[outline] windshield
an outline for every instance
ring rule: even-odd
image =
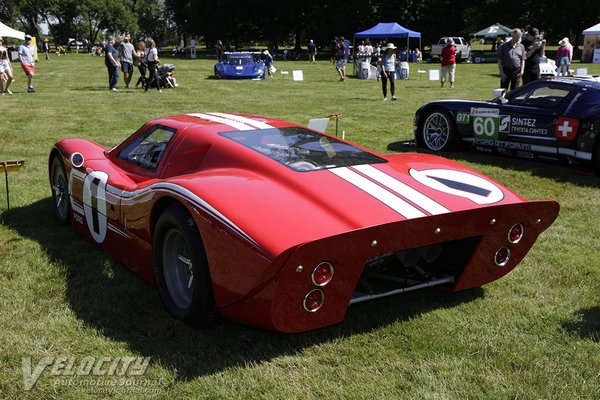
[[[364,164],[383,163],[387,161],[382,158],[351,145],[301,127],[293,127],[289,128],[277,128],[247,131],[223,132],[221,135],[256,151],[296,171],[307,171]]]
[[[230,65],[250,65],[254,63],[253,57],[251,55],[231,56],[232,55],[228,56],[227,64]]]

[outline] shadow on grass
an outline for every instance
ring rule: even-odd
[[[598,307],[587,308],[579,311],[575,317],[575,321],[566,322],[561,325],[567,331],[578,335],[585,339],[591,339],[592,341],[600,343],[600,306]]]
[[[484,153],[466,148],[460,148],[450,151],[445,151],[441,153],[432,152],[405,141],[393,142],[387,145],[387,150],[398,153],[414,152],[441,156],[459,162],[469,162],[482,165],[500,167],[506,170],[511,170],[531,173],[534,176],[551,179],[560,182],[567,182],[578,186],[600,188],[600,179],[591,168],[581,164],[567,164],[566,162],[554,161],[534,160],[506,157],[501,155]]]
[[[592,341],[600,343],[600,306],[598,307],[594,307],[581,310],[578,312],[575,321],[567,322],[562,325],[565,330],[569,332],[574,333],[585,339],[591,339]]]
[[[177,379],[186,380],[219,372],[232,367],[243,367],[249,364],[265,362],[280,356],[292,355],[312,346],[366,332],[395,323],[409,320],[433,310],[448,308],[483,297],[484,290],[476,289],[459,293],[449,293],[425,290],[354,305],[349,308],[345,320],[341,324],[302,334],[283,334],[247,327],[224,321],[208,329],[193,328],[171,317],[163,308],[157,292],[100,250],[70,229],[59,224],[52,213],[52,200],[48,198],[25,207],[12,209],[5,217],[6,224],[23,236],[37,242],[56,268],[65,268],[67,283],[66,298],[75,315],[88,326],[113,341],[126,343],[132,352],[151,358],[153,363],[157,363],[173,371]],[[79,334],[73,325],[73,330],[64,332],[76,341]]]

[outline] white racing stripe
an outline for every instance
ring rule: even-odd
[[[427,216],[423,212],[397,196],[366,178],[346,167],[330,169],[331,172],[372,196],[403,216],[408,219],[417,218]]]
[[[450,210],[423,194],[404,183],[381,171],[370,165],[366,164],[364,165],[354,166],[353,169],[357,170],[375,181],[392,190],[427,212],[434,215],[448,213]]]
[[[236,122],[241,123],[252,126],[258,129],[270,129],[274,127],[261,121],[257,121],[253,119],[237,115],[224,113],[215,112],[211,112],[206,114],[217,116]]]
[[[233,128],[241,131],[248,130],[255,130],[256,128],[251,126],[244,123],[238,122],[224,118],[213,115],[198,113],[191,114],[187,114],[187,115],[223,124],[227,125]]]

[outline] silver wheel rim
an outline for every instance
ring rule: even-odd
[[[165,236],[162,251],[162,262],[166,286],[171,298],[177,307],[184,309],[188,308],[192,304],[193,290],[193,271],[191,257],[183,235],[178,229],[170,229]]]
[[[67,217],[67,208],[68,206],[67,201],[66,180],[61,168],[59,167],[54,168],[58,168],[54,173],[54,177],[52,186],[53,194],[54,192],[55,207],[60,218],[65,220]]]
[[[427,148],[434,151],[441,150],[448,142],[450,134],[450,124],[445,115],[435,112],[428,116],[423,126],[423,138]]]

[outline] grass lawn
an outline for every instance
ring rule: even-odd
[[[54,218],[47,174],[47,156],[54,142],[65,137],[84,137],[110,147],[120,142],[149,119],[169,114],[211,111],[251,113],[279,118],[305,125],[309,118],[341,112],[339,132],[345,131],[346,138],[383,153],[405,151],[399,143],[412,137],[412,118],[417,107],[431,100],[448,98],[485,99],[499,84],[496,64],[458,64],[456,89],[439,88],[439,83],[420,78],[411,64],[411,80],[397,82],[398,102],[383,102],[378,82],[352,79],[339,83],[333,66],[327,62],[276,62],[277,68],[304,69],[305,82],[292,82],[289,75],[262,82],[210,80],[213,62],[206,60],[174,60],[180,88],[160,92],[137,89],[109,92],[103,58],[74,54],[40,61],[35,79],[36,94],[25,94],[26,80],[18,65],[14,65],[17,80],[12,87],[14,95],[0,97],[2,109],[0,160],[26,159],[25,168],[10,175],[11,211],[0,216],[0,399],[155,398],[291,398],[538,399],[600,398],[600,177],[572,167],[500,158],[466,150],[445,154],[490,176],[528,199],[556,199],[562,206],[557,222],[543,234],[525,260],[508,276],[483,288],[456,294],[422,291],[351,306],[342,324],[304,334],[282,335],[225,322],[206,330],[194,329],[170,317],[161,306],[157,292]],[[77,366],[85,357],[150,357],[150,365],[142,376],[65,376],[48,366],[30,391],[24,389],[22,358],[30,357],[34,367],[45,356],[74,357]],[[0,210],[5,210],[4,184],[0,186]],[[591,73],[600,73],[600,65],[586,65]],[[336,132],[333,123],[327,132]]]

